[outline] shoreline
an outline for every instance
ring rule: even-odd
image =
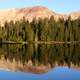
[[[61,41],[18,41],[20,42],[12,41],[1,41],[0,43],[3,44],[76,44],[80,43],[80,41],[65,41],[67,42]]]

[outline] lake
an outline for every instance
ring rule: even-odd
[[[18,80],[16,79],[23,80],[80,80],[80,44],[1,44],[0,47],[0,80]]]

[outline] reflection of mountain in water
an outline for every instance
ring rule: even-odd
[[[11,69],[9,70],[18,71],[23,71],[27,72],[26,71],[38,73],[46,72],[50,69],[57,66],[64,66],[73,67],[77,68],[80,67],[80,45],[78,44],[72,45],[74,44],[60,44],[50,45],[40,44],[36,46],[33,44],[22,45],[18,44],[3,44],[0,48],[0,68]]]

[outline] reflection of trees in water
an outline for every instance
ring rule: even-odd
[[[3,55],[6,61],[7,59],[11,61],[12,63],[14,58],[16,61],[17,62],[19,62],[24,65],[31,60],[34,66],[35,65],[42,65],[42,64],[46,65],[50,64],[51,66],[52,67],[56,65],[65,65],[67,64],[70,68],[71,64],[71,63],[75,65],[76,65],[80,66],[80,45],[78,44],[73,44],[75,45],[71,44],[59,44],[49,45],[49,44],[47,45],[43,44],[39,44],[37,47],[33,44],[22,45],[18,44],[3,44],[0,48],[0,59]]]

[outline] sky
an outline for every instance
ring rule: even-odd
[[[37,6],[44,6],[50,9],[51,10],[52,10],[59,13],[68,13],[78,11],[80,11],[80,0],[0,0],[0,10],[3,9],[16,8],[30,7]]]

